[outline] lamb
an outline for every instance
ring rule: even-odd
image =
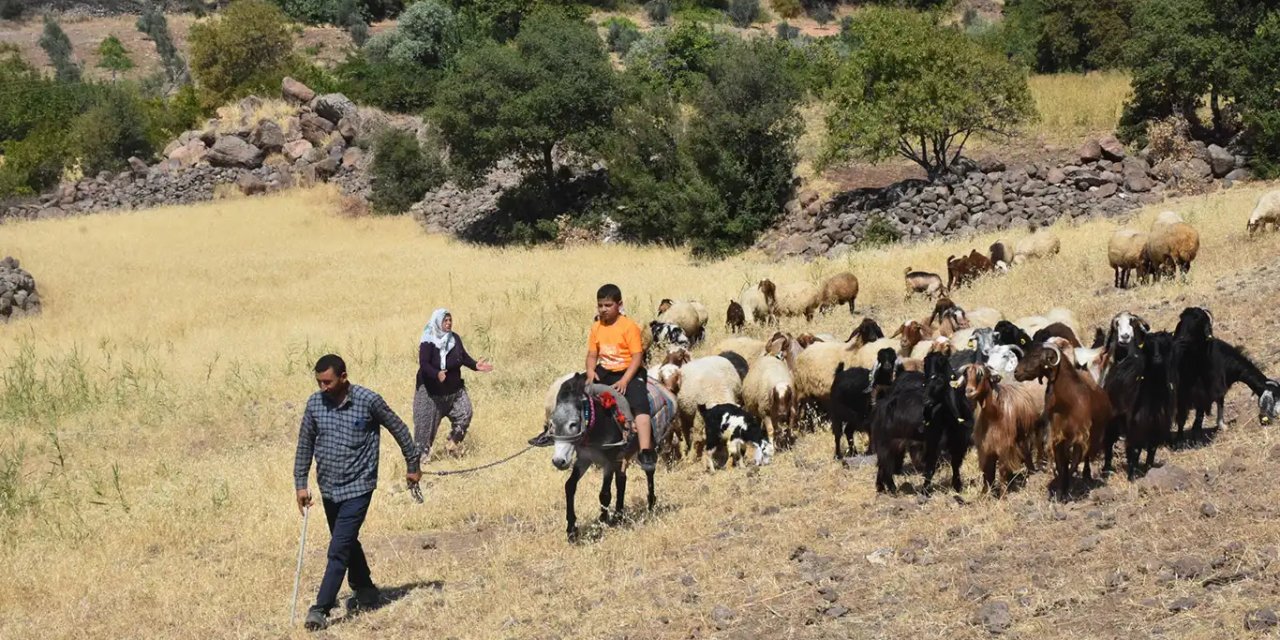
[[[706,307],[701,303],[695,300],[674,302],[657,318],[657,322],[673,324],[681,328],[692,344],[702,341],[709,316]]]
[[[1192,263],[1198,254],[1200,243],[1199,233],[1195,228],[1185,223],[1175,223],[1151,233],[1144,247],[1143,254],[1142,268],[1139,272],[1140,281],[1148,274],[1156,279],[1166,276],[1171,278],[1180,270],[1185,283]]]
[[[853,439],[855,431],[863,431],[870,434],[871,426],[870,421],[872,409],[871,386],[871,371],[861,367],[848,367],[842,362],[837,365],[830,394],[830,412],[831,427],[835,442],[835,460],[841,459],[841,436],[847,440],[849,456],[857,455]]]
[[[909,300],[913,294],[920,293],[929,298],[935,298],[948,293],[939,274],[919,271],[914,271],[908,266],[904,272],[904,278],[906,289],[905,299]]]
[[[729,466],[738,466],[744,456],[747,444],[755,445],[755,465],[760,466],[770,464],[773,452],[773,445],[756,420],[737,405],[725,403],[710,406],[698,405],[697,409],[706,426],[704,459],[709,472],[715,469],[715,453],[723,449],[727,455]]]
[[[1132,271],[1141,268],[1143,259],[1144,249],[1149,239],[1149,234],[1137,230],[1127,229],[1120,229],[1113,233],[1108,245],[1108,261],[1114,272],[1114,287],[1119,288],[1128,288]]]
[[[762,421],[767,435],[778,447],[785,447],[794,442],[799,411],[793,375],[790,368],[784,360],[772,355],[766,355],[754,360],[743,382],[742,394],[744,408]]]
[[[1059,253],[1061,243],[1057,236],[1047,231],[1038,231],[1027,236],[1018,241],[1015,245],[1013,264],[1017,265],[1033,259],[1044,259]]]
[[[1247,230],[1251,235],[1257,231],[1265,231],[1268,224],[1272,225],[1274,229],[1280,230],[1280,189],[1266,193],[1260,197],[1247,223]]]
[[[803,316],[806,321],[811,321],[821,302],[822,291],[817,285],[807,282],[786,284],[778,290],[776,310],[777,315],[786,317]]]
[[[854,313],[856,300],[859,290],[859,281],[851,272],[841,272],[830,277],[824,282],[821,288],[819,310],[825,312],[831,308],[847,303],[851,314]]]
[[[775,310],[776,304],[776,287],[772,281],[766,279],[760,281],[754,286],[747,287],[740,293],[738,301],[743,310],[746,317],[757,323],[764,324],[774,321],[776,316]]]
[[[684,452],[688,453],[691,447],[695,447],[697,457],[702,457],[706,443],[694,430],[698,405],[711,406],[722,404],[737,404],[741,395],[742,380],[733,364],[726,358],[718,356],[706,356],[693,360],[679,369],[677,403],[678,413],[677,430],[685,444]]]
[[[975,405],[973,441],[977,450],[978,464],[982,471],[984,491],[990,491],[995,481],[997,466],[1001,472],[1000,490],[1006,488],[1020,465],[1024,465],[1028,474],[1034,470],[1031,447],[1041,415],[1036,406],[1035,394],[1024,385],[1014,381],[1006,381],[982,364],[970,364],[961,368],[958,377],[951,385],[964,390],[965,399]]]
[[[730,301],[726,313],[726,326],[727,330],[733,333],[738,333],[743,330],[745,323],[745,313],[741,304],[736,301]]]

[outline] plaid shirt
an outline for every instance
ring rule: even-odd
[[[408,473],[419,471],[419,453],[406,425],[390,408],[382,397],[369,389],[351,384],[345,401],[339,406],[333,406],[319,390],[310,396],[301,421],[295,460],[295,489],[306,489],[313,454],[316,461],[317,479],[322,497],[332,501],[341,501],[368,493],[376,489],[379,457],[380,427],[385,426],[396,439],[406,460]]]

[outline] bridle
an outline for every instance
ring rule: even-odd
[[[588,393],[584,392],[579,401],[579,412],[580,422],[583,426],[579,433],[572,435],[561,435],[553,433],[551,437],[553,441],[572,444],[576,447],[585,446],[598,423],[599,414],[595,406],[594,398]],[[625,445],[627,440],[623,439],[615,443],[603,444],[600,447],[613,447]]]

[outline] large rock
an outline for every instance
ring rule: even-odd
[[[221,136],[215,143],[205,157],[211,165],[218,167],[235,167],[252,169],[261,165],[263,158],[262,150],[237,136]]]
[[[19,261],[11,257],[7,257],[0,261],[0,324],[22,316],[38,314],[41,309],[41,299],[36,289],[36,282],[29,272],[22,269]]]
[[[315,146],[324,145],[329,135],[334,129],[334,122],[314,113],[307,113],[302,116],[300,120],[300,128],[303,138]]]
[[[177,162],[180,167],[191,167],[204,160],[207,154],[207,147],[201,139],[197,138],[192,138],[186,144],[175,149],[167,155],[168,159]]]
[[[249,172],[245,172],[236,178],[236,185],[243,194],[248,196],[262,194],[266,193],[268,186],[266,182]]]
[[[1214,176],[1220,178],[1224,177],[1235,168],[1235,157],[1225,149],[1215,144],[1207,146],[1207,152],[1209,156],[1209,163]]]
[[[298,104],[305,104],[311,102],[315,97],[315,92],[304,84],[290,77],[284,77],[282,84],[282,95],[287,101]]]
[[[1079,148],[1078,155],[1082,163],[1094,162],[1102,158],[1102,148],[1098,140],[1094,139],[1089,139]]]
[[[262,119],[252,131],[249,138],[249,142],[268,154],[280,151],[285,143],[284,131],[272,120]]]
[[[356,117],[358,109],[356,105],[342,93],[335,93],[318,96],[312,103],[312,108],[317,114],[335,124],[346,117]]]
[[[350,115],[342,118],[337,124],[337,130],[346,142],[353,142],[358,136],[360,129],[359,115]]]
[[[1114,135],[1107,135],[1097,142],[1104,158],[1115,161],[1123,160],[1127,154],[1123,145],[1116,139]]]
[[[1130,172],[1126,174],[1124,184],[1125,188],[1129,191],[1135,193],[1142,193],[1150,191],[1154,186],[1154,182],[1143,173]]]

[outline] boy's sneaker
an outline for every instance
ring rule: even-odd
[[[327,616],[325,612],[318,609],[313,608],[309,610],[304,622],[304,628],[308,631],[317,631],[326,628],[328,624]]]
[[[550,446],[554,442],[548,430],[544,430],[543,432],[533,438],[529,439],[528,442],[531,446],[542,447]]]
[[[638,458],[639,465],[643,471],[654,471],[656,467],[657,458],[655,449],[647,449],[639,451]]]

